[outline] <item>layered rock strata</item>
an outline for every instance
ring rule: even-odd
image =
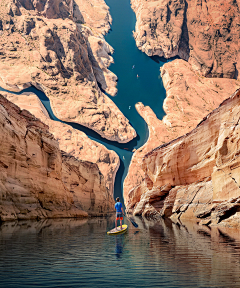
[[[183,219],[195,219],[203,224],[215,224],[227,222],[227,225],[231,225],[230,217],[239,222],[239,199],[240,195],[239,162],[239,134],[240,128],[239,124],[240,116],[240,90],[239,90],[201,121],[196,128],[189,133],[157,148],[145,155],[142,165],[145,175],[144,181],[130,192],[128,196],[127,209],[137,215],[160,215],[166,217],[170,217],[174,220]]]
[[[219,106],[221,102],[240,87],[240,82],[236,80],[232,79],[206,78],[196,73],[189,63],[183,60],[178,59],[163,65],[161,69],[161,74],[163,83],[166,90],[166,97],[163,104],[163,108],[166,114],[161,121],[158,119],[150,107],[146,107],[140,103],[136,104],[136,109],[145,120],[149,128],[149,138],[145,145],[138,149],[134,154],[131,161],[128,174],[124,182],[124,194],[125,202],[128,203],[128,194],[133,188],[141,183],[145,176],[141,166],[144,155],[157,147],[191,131],[208,113]]]
[[[135,11],[137,19],[134,35],[136,41],[137,47],[149,56],[157,55],[161,57],[170,58],[178,55],[183,59],[188,60],[192,67],[204,76],[213,77],[238,78],[239,74],[238,72],[240,63],[238,42],[240,31],[239,1],[231,0],[222,0],[218,1],[210,0],[205,1],[191,0],[186,1],[182,0],[151,0],[147,1],[141,0],[131,0],[133,10]]]
[[[104,177],[98,168],[97,164],[86,161],[82,161],[60,150],[58,142],[49,131],[48,126],[35,117],[26,110],[22,110],[2,96],[0,96],[0,131],[1,135],[0,164],[0,217],[1,221],[20,219],[31,219],[65,217],[75,217],[93,215],[101,215],[109,211],[114,202],[112,197],[105,185]]]
[[[114,184],[115,176],[119,167],[120,163],[118,155],[113,151],[108,149],[104,146],[94,141],[87,137],[85,133],[75,129],[69,125],[59,122],[50,119],[49,115],[45,108],[39,99],[35,94],[27,92],[18,95],[5,92],[2,92],[2,95],[22,109],[28,110],[32,114],[37,118],[41,120],[44,124],[48,125],[50,134],[52,133],[59,144],[59,148],[63,151],[80,160],[89,162],[96,163],[99,169],[104,176],[105,184],[111,195],[113,196]]]
[[[111,20],[106,4],[102,1],[94,1],[66,0],[62,1],[54,0],[41,1],[3,0],[0,4],[0,85],[8,90],[17,91],[32,85],[45,92],[50,100],[54,114],[61,120],[79,123],[95,131],[105,138],[123,143],[130,141],[136,136],[135,130],[130,126],[129,122],[112,101],[100,90],[99,85],[113,96],[116,92],[116,76],[106,68],[114,61],[110,55],[113,50],[104,40],[103,35],[109,28]]]

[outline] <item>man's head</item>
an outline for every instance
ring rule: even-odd
[[[120,202],[120,198],[118,196],[116,199],[117,202]]]

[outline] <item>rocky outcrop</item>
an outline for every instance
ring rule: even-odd
[[[203,118],[239,87],[239,81],[227,79],[208,78],[213,77],[238,78],[239,47],[238,43],[239,27],[238,1],[220,1],[216,5],[215,1],[197,1],[193,0],[187,1],[178,0],[174,1],[164,0],[153,1],[131,0],[132,7],[136,14],[137,20],[134,35],[138,48],[150,56],[157,55],[161,57],[169,58],[179,55],[183,60],[174,60],[164,65],[161,69],[161,74],[166,93],[166,98],[163,103],[163,107],[166,114],[160,122],[149,107],[144,107],[141,103],[136,105],[137,110],[147,123],[149,128],[149,138],[145,145],[136,151],[132,158],[127,177],[124,182],[124,191],[125,203],[131,203],[130,206],[136,208],[134,213],[138,214],[139,207],[139,215],[143,213],[141,206],[135,207],[140,200],[142,193],[141,183],[146,176],[141,168],[143,157],[153,149],[191,131]],[[146,193],[146,199],[142,202],[148,205],[148,194]],[[149,211],[155,211],[155,207],[149,206]],[[168,194],[165,186],[163,194]]]
[[[129,191],[142,182],[144,178],[144,172],[141,168],[142,159],[146,153],[157,147],[161,141],[161,136],[162,128],[161,123],[162,121],[157,118],[155,114],[149,106],[145,106],[141,103],[137,103],[135,106],[139,114],[143,117],[147,124],[149,129],[149,136],[147,142],[141,147],[135,151],[132,157],[128,171],[128,173],[124,181],[124,202],[127,203],[128,201],[128,197]]]
[[[26,110],[22,110],[2,96],[0,96],[0,131],[1,135],[0,154],[0,221],[19,219],[31,219],[65,217],[76,217],[92,215],[102,215],[111,210],[114,202],[112,197],[105,185],[104,177],[98,168],[97,164],[86,161],[82,161],[60,150],[57,142],[49,131],[48,126],[35,117]]]
[[[214,0],[201,1],[195,0],[176,0],[172,1],[168,0],[153,0],[149,1],[137,0],[131,0],[132,6],[136,14],[137,20],[136,26],[134,34],[138,48],[144,52],[149,56],[157,55],[161,57],[170,58],[178,55],[183,59],[189,61],[193,68],[204,76],[212,77],[239,78],[239,48],[238,41],[240,33],[240,29],[238,24],[240,20],[239,11],[239,1],[229,0],[214,1]]]
[[[238,220],[240,195],[239,162],[239,149],[240,89],[226,100],[216,109],[204,118],[195,129],[183,136],[159,147],[148,153],[143,159],[142,168],[145,174],[145,179],[140,185],[130,191],[126,205],[128,210],[137,215],[141,214],[150,216],[155,215],[159,215],[169,217],[173,219],[195,218],[200,223],[213,225],[225,221],[234,215],[234,221]]]
[[[105,184],[110,193],[113,197],[114,184],[115,176],[120,164],[119,156],[113,151],[108,149],[104,146],[90,139],[84,132],[77,130],[73,128],[69,125],[57,121],[51,120],[48,113],[43,105],[39,99],[35,94],[29,92],[25,92],[20,95],[12,94],[13,93],[2,92],[2,95],[22,109],[26,109],[37,118],[41,120],[44,124],[48,125],[50,134],[52,133],[59,144],[59,148],[63,151],[73,156],[79,160],[93,162],[91,163],[96,163],[99,169],[104,176]]]
[[[182,0],[173,1],[163,0],[153,1],[131,0],[132,7],[136,14],[137,20],[134,35],[136,41],[137,47],[149,56],[157,55],[161,57],[169,58],[178,55],[179,48],[185,16],[186,3]]]
[[[41,1],[3,0],[0,4],[1,13],[0,18],[0,85],[8,90],[17,91],[32,85],[45,92],[50,100],[54,114],[63,121],[79,123],[95,131],[105,138],[123,143],[130,141],[135,137],[136,133],[127,120],[117,107],[100,89],[98,84],[109,93],[116,94],[116,76],[107,69],[109,65],[113,60],[109,54],[114,50],[104,41],[103,34],[108,30],[111,19],[106,4],[102,1],[77,1],[67,0],[62,1],[54,0]],[[93,26],[88,28],[88,24]]]
[[[127,177],[124,182],[124,194],[125,202],[128,203],[128,194],[130,190],[141,183],[144,178],[144,173],[141,168],[142,160],[145,154],[157,147],[189,132],[211,111],[219,106],[221,102],[240,87],[239,81],[231,79],[205,78],[196,73],[186,61],[178,59],[165,64],[161,69],[161,74],[163,83],[166,90],[166,97],[163,104],[163,108],[166,114],[161,121],[158,119],[150,107],[145,107],[141,104],[137,104],[136,108],[139,113],[145,120],[149,128],[149,137],[147,142],[135,152],[132,158]]]

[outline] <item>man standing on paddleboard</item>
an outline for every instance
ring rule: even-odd
[[[115,228],[117,228],[117,220],[121,220],[120,221],[121,231],[122,229],[122,222],[124,213],[123,211],[122,202],[121,204],[120,199],[118,196],[116,199],[117,203],[115,204],[116,216],[115,224]]]

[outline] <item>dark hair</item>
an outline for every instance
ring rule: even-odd
[[[120,198],[118,196],[116,199],[117,202],[120,202]]]

